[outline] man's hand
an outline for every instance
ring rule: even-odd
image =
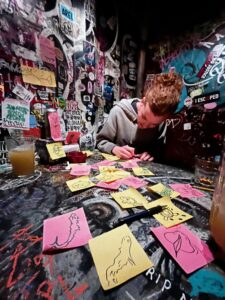
[[[148,152],[144,152],[140,154],[135,154],[135,157],[139,158],[144,161],[153,161],[154,160],[154,156],[153,158]]]
[[[112,151],[113,154],[122,159],[130,159],[134,157],[134,153],[135,149],[127,145],[125,146],[115,146]]]

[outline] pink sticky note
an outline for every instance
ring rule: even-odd
[[[131,159],[133,160],[129,160],[124,162],[120,162],[120,166],[121,164],[123,168],[128,168],[139,167],[139,164],[138,166],[137,161],[140,161],[140,159]]]
[[[54,251],[62,249],[68,249],[80,246],[87,244],[90,239],[92,238],[83,208],[80,208],[69,213],[44,220],[43,233],[43,252],[50,251]]]
[[[54,141],[58,141],[62,140],[62,137],[60,123],[59,117],[57,112],[52,112],[48,113],[48,118],[50,126],[51,136]]]
[[[181,196],[182,197],[189,198],[193,198],[197,197],[198,198],[205,197],[205,194],[192,187],[190,184],[169,184],[171,188],[175,191],[179,192]]]
[[[121,185],[120,180],[115,181],[110,183],[101,182],[103,181],[97,183],[96,186],[99,187],[107,189],[115,190],[119,190],[118,189],[120,186]]]
[[[70,174],[76,176],[83,176],[88,175],[90,174],[91,166],[87,165],[77,165],[73,166],[71,171]]]
[[[110,161],[105,160],[101,161],[92,165],[91,166],[92,169],[98,169],[99,166],[110,166],[115,164],[115,162],[114,161]]]
[[[183,225],[179,225],[171,228],[166,228],[162,226],[156,228],[152,228],[152,231],[166,249],[176,261],[184,271],[188,274],[202,267],[212,261],[214,258],[207,245],[187,228]]]
[[[134,176],[130,176],[120,180],[120,183],[131,187],[138,188],[142,187],[147,184],[148,184],[147,182],[142,179],[138,178]]]

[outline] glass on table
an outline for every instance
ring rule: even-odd
[[[7,148],[9,156],[10,163],[12,164],[12,168],[13,172],[15,175],[20,176],[30,175],[34,174],[35,168],[35,152],[34,141],[32,138],[28,137],[18,137],[14,138],[10,136],[6,136],[8,137],[5,137],[5,141]]]

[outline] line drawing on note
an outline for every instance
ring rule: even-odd
[[[128,196],[120,196],[120,199],[123,204],[133,205],[135,206],[140,205],[142,204],[138,202],[135,198]]]
[[[130,236],[127,235],[122,238],[118,253],[113,260],[113,263],[109,266],[107,268],[105,273],[108,286],[113,285],[118,283],[118,279],[117,277],[119,272],[123,270],[123,269],[127,267],[136,265],[133,258],[132,257],[131,253],[132,241]]]
[[[161,212],[160,213],[160,214],[166,222],[167,221],[174,221],[176,219],[180,221],[182,221],[186,216],[186,214],[185,213],[181,213],[181,214],[176,212],[176,213],[174,212],[172,207],[168,207],[168,206]]]
[[[178,230],[174,231],[164,233],[164,237],[167,241],[173,245],[173,247],[176,257],[178,257],[178,255],[180,252],[184,252],[188,254],[194,254],[195,252],[196,256],[200,251],[192,242],[188,236]]]
[[[62,242],[59,242],[59,238],[60,237],[56,236],[55,241],[50,245],[54,248],[63,247],[67,247],[75,237],[78,231],[80,231],[80,224],[79,226],[80,221],[79,218],[76,213],[72,213],[69,217],[68,219],[70,224],[69,225],[68,231],[68,235],[66,240]]]

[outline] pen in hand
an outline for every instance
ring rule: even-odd
[[[140,220],[139,219],[153,216],[155,214],[159,213],[165,209],[167,207],[165,206],[158,206],[145,210],[141,212],[131,215],[121,218],[118,219],[113,225],[113,227],[116,227],[126,223],[130,223],[136,220]]]

